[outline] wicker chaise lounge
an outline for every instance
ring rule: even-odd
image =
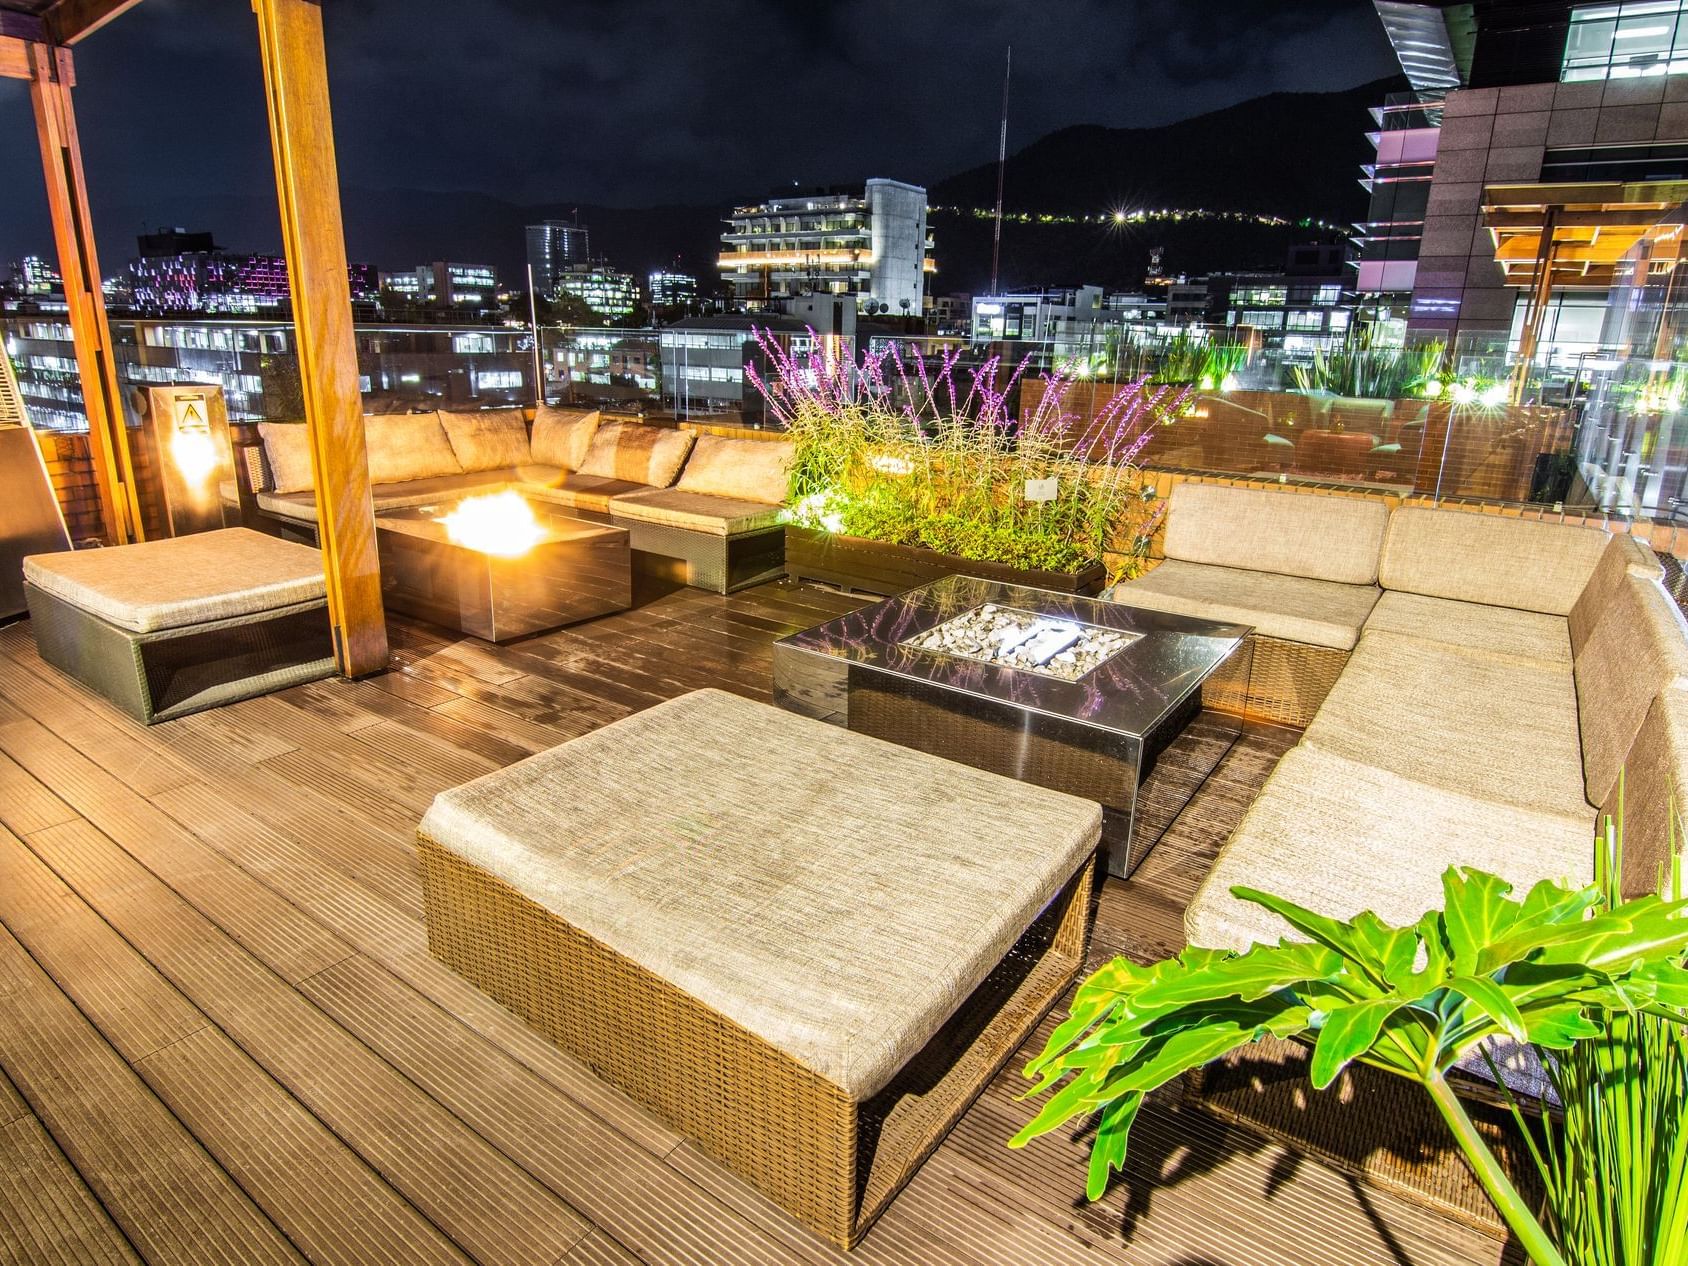
[[[321,559],[316,550],[240,527],[112,548],[31,556],[24,561],[25,592],[41,657],[147,724],[325,677],[335,670]]]
[[[1066,987],[1084,960],[1092,863],[1101,825],[1098,805],[944,761],[716,691],[695,691],[436,797],[419,830],[430,950],[838,1245],[852,1246]]]

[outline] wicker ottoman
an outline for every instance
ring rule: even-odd
[[[675,699],[436,797],[419,830],[431,951],[754,1184],[798,1219],[841,1247],[851,1247],[1070,983],[1084,960],[1092,866],[1101,824],[1098,805],[868,738],[709,689]]]
[[[23,561],[25,592],[41,657],[146,724],[160,721],[327,676],[335,670],[321,559],[317,550],[240,527],[111,548],[30,556]]]

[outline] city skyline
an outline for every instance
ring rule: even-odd
[[[438,31],[461,25],[461,9],[428,17],[435,0],[404,8],[382,1],[325,15],[343,183],[347,188],[448,190],[532,205],[561,201],[632,207],[753,201],[780,187],[859,182],[874,174],[926,184],[994,157],[1004,48],[1016,45],[1010,150],[1066,125],[1155,126],[1276,91],[1347,88],[1388,74],[1393,64],[1369,6],[1341,0],[1203,5],[1199,16],[1162,0],[1128,4],[1079,3],[1031,22],[1004,6],[942,4],[873,12],[833,5],[786,6],[771,0],[728,0],[709,6],[649,4],[637,23],[611,5],[488,4],[462,39],[439,40]],[[160,224],[222,220],[207,203],[224,196],[274,197],[254,36],[245,6],[219,6],[208,0],[157,0],[79,46],[79,111],[96,225],[102,236],[123,238]],[[45,208],[38,187],[25,181],[0,207],[0,256],[11,258],[46,245]],[[0,83],[0,109],[17,121],[0,132],[0,162],[24,171],[39,161],[22,84]],[[375,240],[354,247],[383,266],[403,264]],[[278,246],[258,226],[235,247],[260,251]],[[194,68],[186,77],[153,73],[164,58]],[[755,65],[748,64],[742,33],[754,29],[761,41]]]

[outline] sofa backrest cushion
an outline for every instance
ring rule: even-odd
[[[1626,758],[1621,788],[1615,784],[1602,805],[1602,814],[1623,822],[1622,892],[1631,899],[1659,891],[1660,878],[1669,874],[1673,842],[1677,852],[1683,849],[1683,824],[1688,822],[1688,691],[1665,689],[1654,698]]]
[[[673,484],[692,449],[695,438],[694,433],[636,423],[613,423],[599,427],[579,468],[580,474],[634,482],[665,489]]]
[[[1604,805],[1654,698],[1668,688],[1688,689],[1688,623],[1659,582],[1626,575],[1608,602],[1606,608],[1574,664],[1587,796],[1590,804]]]
[[[568,410],[542,403],[537,409],[531,437],[532,460],[536,463],[559,467],[571,472],[580,470],[592,440],[600,425],[601,415],[598,410]]]
[[[1382,553],[1379,578],[1383,588],[1561,616],[1568,615],[1588,581],[1608,540],[1604,530],[1463,511],[1401,506],[1391,515]]]
[[[1371,584],[1377,580],[1379,552],[1389,512],[1380,500],[1184,482],[1173,488],[1163,546],[1167,558],[1344,583]]]
[[[312,490],[313,482],[308,431],[303,422],[261,422],[259,428],[269,472],[271,486],[264,490],[278,493],[294,493]]]
[[[1662,568],[1657,557],[1648,545],[1629,534],[1613,533],[1603,550],[1587,582],[1568,615],[1569,634],[1573,653],[1580,653],[1626,574],[1657,580],[1662,574]]]
[[[518,407],[468,412],[440,410],[439,417],[455,456],[464,473],[525,465],[531,461],[527,429],[522,412]]]
[[[437,413],[431,411],[423,414],[366,415],[364,421],[370,482],[375,486],[463,473]]]
[[[699,435],[677,483],[679,490],[772,505],[783,504],[787,495],[794,448],[792,442],[728,438],[704,434]]]

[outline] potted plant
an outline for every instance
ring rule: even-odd
[[[1681,1263],[1688,1248],[1688,1069],[1682,1011],[1688,1006],[1688,904],[1677,889],[1625,902],[1617,894],[1619,835],[1609,824],[1597,883],[1581,890],[1541,882],[1518,900],[1503,879],[1453,867],[1444,876],[1445,907],[1406,927],[1390,927],[1368,911],[1348,920],[1330,919],[1277,896],[1240,888],[1234,892],[1277,913],[1306,940],[1254,946],[1242,953],[1193,948],[1150,967],[1116,959],[1079,986],[1070,1014],[1024,1071],[1048,1101],[1010,1143],[1018,1147],[1077,1118],[1099,1117],[1087,1183],[1088,1198],[1098,1199],[1125,1158],[1130,1127],[1148,1092],[1266,1035],[1312,1042],[1311,1079],[1322,1089],[1355,1059],[1415,1081],[1429,1094],[1501,1215],[1538,1266],[1663,1266]],[[1523,1200],[1456,1097],[1448,1075],[1455,1064],[1497,1037],[1532,1045],[1548,1070],[1565,1110],[1565,1128],[1518,1121],[1527,1130],[1550,1198],[1544,1221]]]
[[[891,594],[958,572],[1067,592],[1098,593],[1108,578],[1103,557],[1120,557],[1122,572],[1132,569],[1155,525],[1159,508],[1146,493],[1134,459],[1156,425],[1185,409],[1189,391],[1138,382],[1085,423],[1063,406],[1070,381],[1056,375],[1034,407],[1015,418],[1008,404],[1025,364],[1000,382],[997,358],[968,373],[965,391],[957,351],[930,362],[917,351],[906,364],[894,347],[868,355],[860,366],[821,353],[795,356],[762,331],[757,333],[773,377],[750,376],[792,438],[794,454],[787,519],[787,569],[793,576],[820,579],[849,589]]]

